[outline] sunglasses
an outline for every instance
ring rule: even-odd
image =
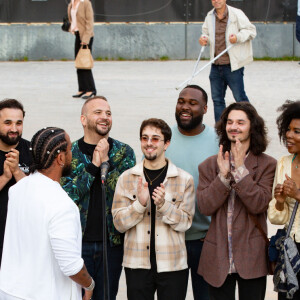
[[[165,141],[158,136],[151,137],[145,136],[141,136],[141,138],[140,139],[142,143],[148,143],[149,139],[151,143],[153,144],[157,144],[161,141]]]

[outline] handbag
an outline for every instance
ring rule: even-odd
[[[268,253],[270,261],[277,262],[279,256],[279,252],[277,248],[276,247],[276,242],[283,237],[287,238],[288,236],[289,238],[290,233],[295,217],[296,213],[299,203],[297,200],[296,202],[293,209],[289,224],[287,231],[285,228],[281,229],[278,229],[275,235],[273,235],[270,239],[270,243],[268,249]]]
[[[69,31],[71,24],[69,20],[68,15],[65,15],[63,18],[63,23],[61,27],[63,31],[69,32]]]
[[[78,52],[78,53],[75,60],[75,67],[78,69],[85,69],[87,70],[92,69],[94,64],[92,55],[90,50],[87,45],[86,48],[83,48],[83,45],[82,45]]]
[[[263,230],[261,226],[256,217],[248,212],[249,215],[252,220],[257,228],[259,230],[263,237],[266,243],[266,253],[267,263],[268,273],[269,275],[273,275],[275,270],[276,265],[276,261],[271,261],[269,255],[269,249],[270,241],[267,235]]]
[[[284,293],[287,299],[292,299],[294,294],[299,288],[299,284],[297,276],[300,270],[300,258],[297,246],[294,240],[290,235],[291,230],[299,203],[296,200],[292,214],[286,234],[278,238],[275,243],[278,254],[275,271],[273,278],[274,287],[274,291]]]

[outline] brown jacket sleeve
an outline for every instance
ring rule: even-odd
[[[230,189],[225,186],[220,179],[218,175],[219,171],[217,164],[217,155],[210,157],[200,164],[198,168],[199,174],[199,181],[197,191],[198,207],[200,212],[205,215],[210,216],[212,215],[226,202],[230,192]]]
[[[84,43],[89,44],[90,39],[94,35],[93,31],[94,23],[94,15],[91,3],[89,0],[85,0],[84,3],[84,15],[80,14],[79,16],[79,12],[78,10],[77,19],[77,23],[80,33],[81,41]]]

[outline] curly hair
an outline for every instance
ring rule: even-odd
[[[286,102],[276,110],[279,112],[282,112],[278,117],[276,121],[278,129],[279,138],[286,146],[286,133],[292,120],[295,119],[300,119],[300,100],[294,101],[290,100],[286,100]]]
[[[248,102],[237,102],[228,106],[223,112],[220,119],[215,126],[217,134],[219,137],[219,145],[223,145],[223,152],[230,151],[231,147],[231,142],[228,138],[226,130],[226,127],[229,113],[233,110],[239,110],[245,112],[247,116],[250,121],[250,145],[249,149],[254,155],[258,155],[262,153],[266,150],[268,144],[267,133],[267,129],[264,120],[258,114],[256,110],[253,105]]]
[[[30,173],[32,173],[36,170],[48,169],[52,164],[54,160],[60,152],[66,152],[67,148],[66,132],[62,129],[54,127],[48,127],[38,131],[33,137],[31,141],[31,145],[30,148],[33,160],[33,162],[30,168]]]

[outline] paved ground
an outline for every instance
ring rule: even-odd
[[[142,62],[123,62],[96,62],[93,71],[99,95],[105,95],[110,102],[113,114],[113,128],[110,135],[131,145],[135,149],[138,161],[141,157],[138,138],[140,125],[142,120],[149,117],[158,117],[164,119],[171,125],[175,124],[174,111],[178,92],[174,88],[190,75],[195,61],[176,61],[158,62],[154,61]],[[64,128],[74,140],[82,136],[82,130],[79,117],[83,100],[79,99],[75,100],[70,96],[75,93],[77,88],[75,68],[73,62],[0,62],[0,99],[7,98],[15,98],[23,102],[26,112],[24,130],[24,137],[30,139],[37,130],[43,127],[52,125]],[[245,68],[245,85],[248,96],[259,112],[265,118],[269,131],[270,143],[267,153],[277,158],[287,153],[284,147],[279,144],[275,120],[278,114],[275,110],[287,99],[300,99],[300,65],[296,62],[254,62]],[[208,77],[209,69],[205,69],[193,82],[200,85],[208,92],[210,97],[210,89]],[[210,99],[208,112],[205,118],[205,124],[214,125],[212,103]],[[126,300],[126,289],[124,277],[122,277],[118,300]],[[270,276],[266,300],[276,300],[276,296],[272,289],[272,283]],[[187,300],[193,299],[190,284],[189,286]],[[227,99],[228,103],[234,102],[229,89]],[[276,226],[270,226],[270,236],[276,230]]]

